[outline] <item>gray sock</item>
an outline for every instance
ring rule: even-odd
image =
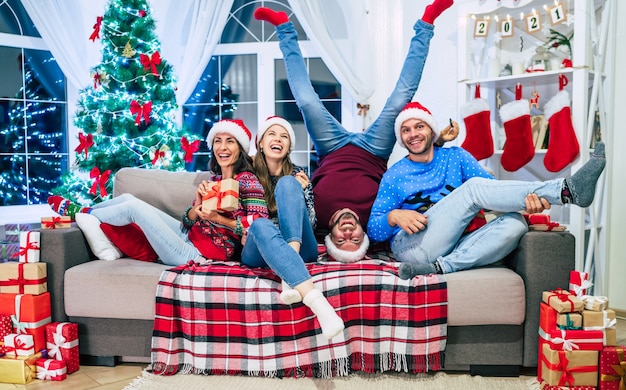
[[[565,179],[562,194],[563,203],[571,203],[583,208],[589,206],[593,201],[595,194],[596,184],[606,164],[605,151],[605,146],[603,142],[598,142],[591,156],[590,160],[570,177]]]
[[[405,280],[410,279],[417,275],[435,274],[439,272],[437,272],[437,268],[434,263],[424,264],[405,263],[401,263],[398,269],[398,274],[400,278]]]

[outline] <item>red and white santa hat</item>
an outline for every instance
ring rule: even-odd
[[[222,119],[214,124],[207,136],[206,141],[209,148],[212,148],[212,143],[216,134],[221,133],[227,133],[233,136],[240,144],[245,152],[249,153],[251,137],[252,137],[251,133],[242,120],[238,119]]]
[[[409,102],[398,115],[395,121],[395,133],[397,142],[399,145],[404,147],[401,140],[401,127],[404,122],[409,119],[418,119],[423,121],[431,128],[435,135],[434,138],[434,142],[439,136],[440,132],[436,122],[429,110],[417,102]]]
[[[290,138],[290,150],[293,150],[294,145],[296,140],[294,131],[292,125],[288,121],[283,118],[279,116],[269,116],[266,120],[259,128],[255,139],[255,143],[258,149],[259,143],[262,138],[264,134],[270,127],[274,125],[278,125],[282,127],[287,131]]]
[[[336,260],[340,262],[347,263],[353,263],[363,259],[365,256],[369,247],[370,242],[367,234],[364,234],[363,240],[359,248],[355,251],[349,251],[340,249],[335,246],[331,239],[331,235],[327,234],[324,240],[327,252],[329,256]]]

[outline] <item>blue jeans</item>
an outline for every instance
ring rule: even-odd
[[[394,238],[391,247],[398,261],[421,264],[438,262],[443,272],[447,273],[490,264],[501,259],[515,248],[523,234],[527,232],[527,225],[519,211],[525,209],[525,196],[533,192],[547,200],[552,204],[562,204],[561,193],[563,179],[556,179],[544,182],[509,181],[480,178],[471,178],[449,194],[424,213],[429,218],[426,229],[411,235],[401,230]],[[472,233],[462,236],[466,227],[480,209],[506,212],[504,214]]]
[[[419,20],[414,25],[415,34],[411,41],[409,50],[396,85],[378,118],[364,132],[349,132],[331,115],[323,105],[311,84],[303,57],[298,44],[296,32],[291,22],[281,24],[276,28],[280,48],[283,54],[289,85],[304,119],[305,125],[311,137],[319,156],[324,156],[348,144],[353,144],[379,157],[386,159],[391,155],[395,142],[394,122],[397,116],[407,103],[411,101],[418,87],[428,52],[430,41],[434,33],[434,26]]]
[[[117,226],[121,226],[135,223],[141,228],[147,239],[163,263],[169,265],[179,265],[184,264],[191,260],[199,260],[203,259],[196,247],[189,241],[187,232],[181,230],[181,222],[153,206],[129,194],[123,194],[110,200],[94,205],[91,213],[102,222]]]
[[[292,175],[280,177],[275,190],[275,195],[278,213],[279,228],[268,219],[258,219],[254,221],[248,231],[247,239],[242,252],[242,264],[252,267],[269,267],[290,286],[294,287],[312,277],[303,263],[317,260],[317,244],[308,214],[301,185]],[[294,249],[287,244],[293,241],[301,242],[300,252],[296,253]]]

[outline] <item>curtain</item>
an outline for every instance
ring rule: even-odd
[[[366,2],[362,0],[288,0],[300,23],[331,72],[359,103],[365,104],[373,94],[375,79],[373,73],[374,54],[371,45],[368,24],[368,12]]]

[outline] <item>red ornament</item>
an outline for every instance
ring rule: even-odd
[[[98,167],[94,167],[90,173],[90,178],[95,179],[89,192],[91,194],[96,196],[99,191],[100,197],[105,197],[108,195],[106,189],[107,182],[112,172],[111,170],[107,170],[101,174]]]
[[[158,51],[156,51],[149,57],[148,55],[142,54],[140,56],[140,61],[143,66],[145,71],[147,71],[151,68],[153,75],[158,77],[159,75],[156,66],[161,64],[161,59],[160,55]]]
[[[152,102],[148,102],[143,105],[139,104],[136,100],[132,100],[130,107],[130,110],[133,115],[136,115],[135,123],[138,127],[143,116],[146,125],[150,123],[150,117]]]
[[[196,140],[190,143],[187,138],[183,136],[181,140],[181,146],[185,153],[184,156],[184,160],[187,164],[193,161],[193,153],[197,152],[199,149],[200,141]]]
[[[100,37],[99,33],[100,33],[101,24],[103,19],[103,17],[102,16],[98,16],[96,22],[93,27],[94,29],[89,39],[95,42],[96,37],[97,38],[99,39]]]
[[[145,17],[147,15],[146,11],[142,10],[140,10],[138,14],[139,14],[140,17]]]
[[[85,136],[81,131],[78,135],[79,137],[79,146],[74,150],[78,153],[81,153],[83,150],[85,154],[85,159],[89,158],[88,157],[88,149],[94,145],[93,137],[92,133]]]

